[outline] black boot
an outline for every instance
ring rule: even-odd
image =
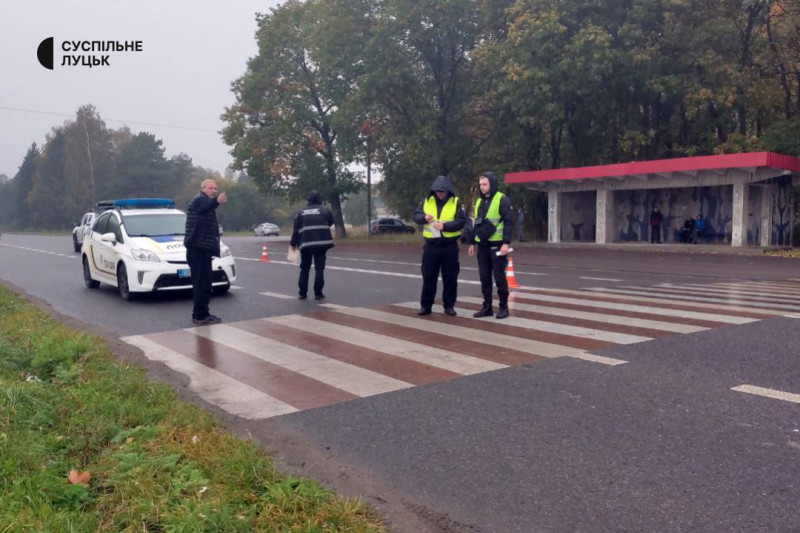
[[[492,308],[491,305],[484,304],[482,308],[478,311],[473,314],[473,317],[478,318],[490,316],[493,316],[494,313]]]
[[[500,306],[499,310],[495,318],[498,319],[504,319],[508,317],[509,317],[509,310],[507,306]]]

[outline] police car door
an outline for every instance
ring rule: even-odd
[[[117,263],[119,259],[119,252],[122,248],[123,240],[118,213],[112,212],[109,218],[105,233],[113,233],[116,240],[115,242],[102,241],[100,244],[101,256],[101,264],[97,265],[106,273],[112,275],[116,275]]]
[[[91,230],[86,236],[89,241],[89,253],[92,263],[94,269],[101,272],[106,272],[102,265],[102,244],[100,237],[105,233],[108,225],[108,221],[112,214],[111,212],[106,212],[97,218]]]

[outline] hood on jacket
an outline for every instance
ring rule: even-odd
[[[490,186],[490,191],[487,197],[492,197],[498,190],[498,179],[495,173],[490,171],[485,171],[480,174],[480,177],[485,177],[489,180]]]
[[[307,200],[309,204],[322,204],[319,192],[315,190],[313,190],[308,193]]]
[[[446,198],[450,198],[452,196],[456,196],[455,189],[453,184],[451,180],[447,177],[443,175],[438,175],[434,180],[431,186],[430,195],[435,197],[435,191],[439,190],[443,190],[449,193]]]

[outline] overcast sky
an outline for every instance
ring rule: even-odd
[[[258,52],[255,39],[256,12],[268,13],[281,0],[5,0],[0,18],[0,174],[15,175],[29,146],[35,141],[40,147],[51,129],[73,119],[79,106],[93,104],[109,128],[117,129],[126,124],[135,133],[146,130],[163,141],[167,158],[182,152],[191,157],[195,165],[223,171],[232,160],[219,134],[223,125],[218,116],[235,101],[229,84],[244,73],[247,60]],[[61,66],[61,42],[94,40],[142,41],[142,52],[109,53],[110,65],[94,68]],[[40,41],[53,36],[55,44],[54,70],[47,70],[38,63],[36,54]]]

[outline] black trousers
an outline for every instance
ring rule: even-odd
[[[324,284],[324,273],[326,258],[327,248],[317,249],[309,248],[311,249],[301,249],[300,273],[298,285],[300,296],[306,296],[308,291],[309,276],[312,262],[313,259],[315,271],[315,276],[313,288],[315,295],[322,295]]]
[[[421,307],[431,308],[435,299],[439,274],[441,272],[443,288],[442,295],[444,308],[454,307],[457,297],[457,279],[460,271],[458,242],[452,241],[446,243],[436,244],[426,243],[423,248],[423,252],[421,268],[423,283],[420,299]]]
[[[496,285],[500,308],[507,307],[509,294],[506,276],[506,269],[508,262],[508,256],[497,256],[498,247],[481,246],[477,246],[477,255],[483,302],[484,307],[492,307],[492,277]]]
[[[193,309],[192,318],[201,320],[209,316],[209,306],[212,290],[212,258],[211,254],[204,250],[192,247],[188,247],[186,252],[187,262],[190,269],[193,292]]]
[[[661,226],[651,226],[651,243],[660,243],[661,241]]]

